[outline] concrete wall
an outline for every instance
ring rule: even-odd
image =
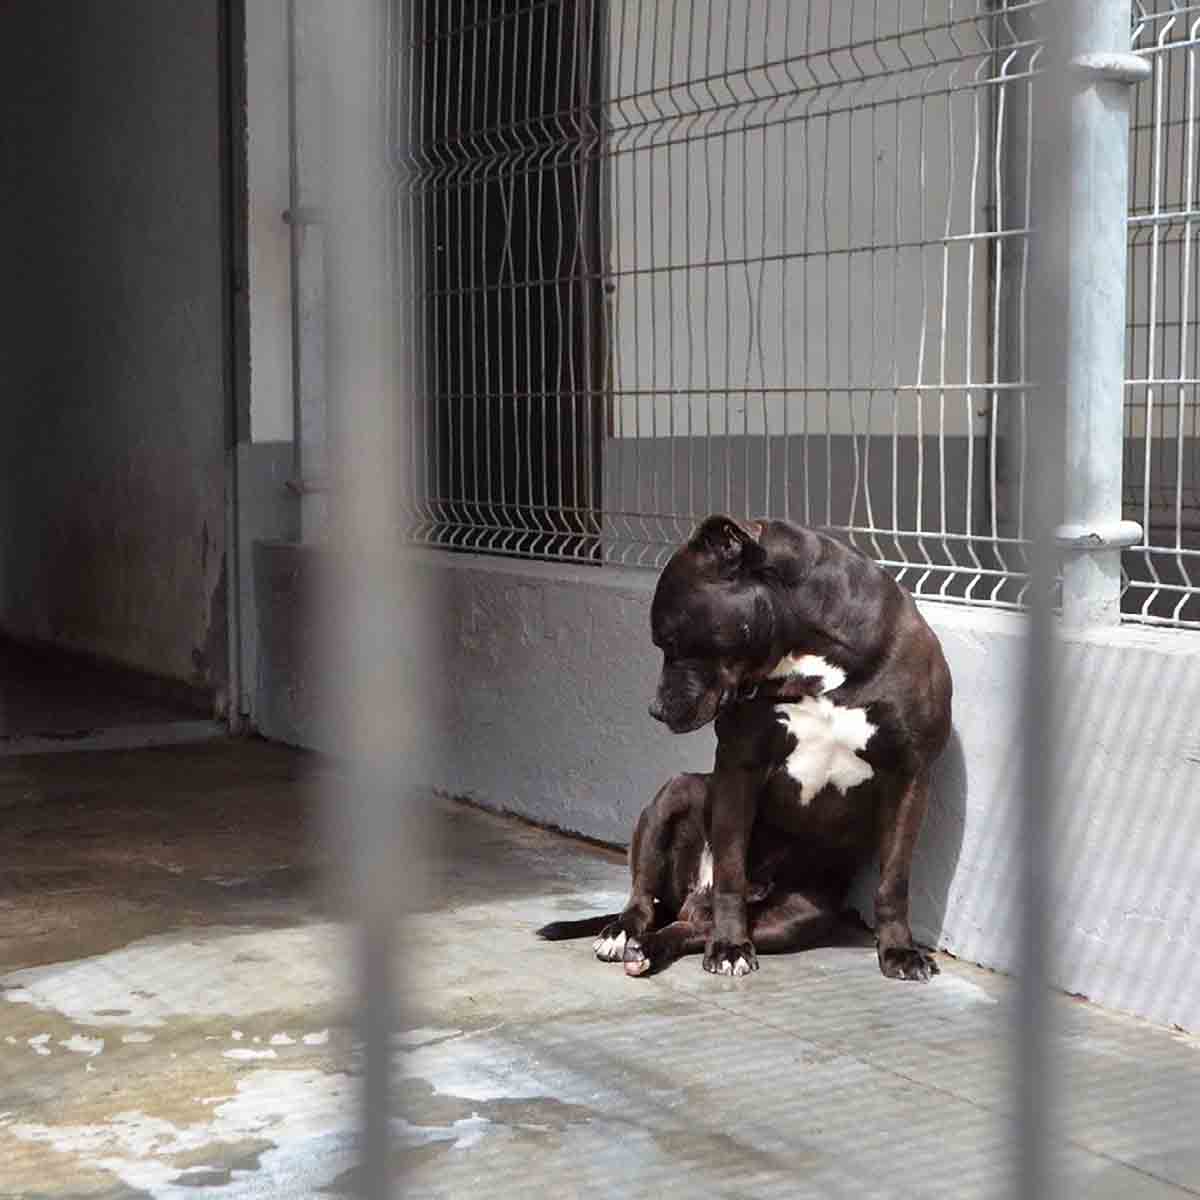
[[[218,3],[83,0],[67,4],[13,0],[0,11],[0,150],[5,184],[0,190],[0,417],[0,629],[86,651],[173,678],[219,688],[225,679],[224,510],[226,415],[222,232],[221,103]]]
[[[416,561],[443,595],[440,668],[426,688],[454,748],[431,784],[486,805],[608,841],[627,843],[637,813],[671,772],[710,767],[715,743],[711,730],[673,737],[645,714],[658,666],[647,635],[652,573],[517,562],[471,556],[426,555]],[[1070,786],[1058,818],[1060,856],[1054,921],[1059,987],[1158,1021],[1200,1030],[1200,807],[1200,740],[1193,715],[1200,709],[1200,635],[1177,631],[1151,632],[1125,628],[1068,645]],[[964,958],[1008,971],[1018,959],[1015,844],[1020,784],[1020,747],[1012,707],[1019,694],[1022,618],[1006,613],[930,604],[923,608],[942,639],[956,680],[955,734],[937,772],[930,814],[919,845],[913,884],[914,923],[920,937]],[[318,614],[311,601],[322,553],[310,547],[260,543],[255,558],[260,623],[259,724],[266,735],[305,745],[319,744]],[[862,879],[858,900],[869,898],[871,880]]]

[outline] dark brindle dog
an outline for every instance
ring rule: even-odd
[[[878,564],[828,536],[774,520],[743,525],[714,515],[673,556],[660,576],[651,609],[652,637],[665,659],[651,715],[680,734],[716,720],[717,752],[712,774],[682,776],[668,783],[639,817],[631,848],[632,892],[625,910],[618,916],[551,924],[538,932],[549,940],[599,933],[595,953],[637,975],[660,969],[680,955],[703,950],[705,970],[737,977],[757,968],[756,950],[778,952],[814,943],[837,922],[853,876],[874,855],[881,869],[875,907],[879,968],[888,977],[925,980],[938,970],[934,961],[913,943],[908,916],[909,873],[914,845],[926,808],[930,769],[945,745],[951,728],[951,679],[940,645],[910,596]]]

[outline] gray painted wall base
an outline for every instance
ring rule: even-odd
[[[259,657],[257,600],[260,592],[254,570],[253,547],[261,540],[297,541],[300,535],[299,498],[287,488],[293,472],[294,453],[291,442],[238,443],[236,463],[238,474],[238,536],[243,565],[239,573],[239,595],[242,690],[239,710],[257,725],[256,704],[260,696],[273,694],[258,684]]]
[[[648,573],[461,556],[414,554],[414,566],[442,594],[441,673],[427,687],[450,736],[433,786],[530,819],[617,843],[627,843],[637,814],[669,774],[710,767],[715,743],[711,730],[673,737],[645,714],[658,666],[647,631],[654,576]],[[1156,1021],[1200,1031],[1200,769],[1200,635],[1124,628],[1072,639],[1064,648],[1069,684],[1070,787],[1057,818],[1060,854],[1054,922],[1057,986]],[[1013,614],[927,603],[923,609],[941,637],[955,677],[955,736],[940,765],[913,872],[913,916],[919,938],[971,961],[1007,971],[1017,962],[1016,853],[1021,753],[1013,709],[1019,694],[1023,619]],[[254,554],[259,620],[258,727],[269,737],[320,748],[317,614],[310,600],[321,551],[295,545],[261,543]],[[864,877],[856,894],[868,916],[871,881]]]

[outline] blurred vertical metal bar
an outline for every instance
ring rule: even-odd
[[[1068,346],[1061,321],[1071,296],[1069,229],[1070,175],[1071,111],[1075,82],[1067,70],[1078,24],[1075,0],[1058,0],[1037,12],[1037,32],[1044,43],[1032,97],[1032,246],[1029,305],[1030,378],[1035,386],[1029,407],[1031,430],[1025,525],[1029,538],[1029,623],[1022,719],[1024,801],[1018,832],[1020,940],[1013,1066],[1017,1128],[1014,1195],[1024,1200],[1039,1200],[1052,1194],[1050,1153],[1055,1102],[1049,1059],[1052,1047],[1049,985],[1054,809],[1056,794],[1056,581],[1059,557],[1054,533],[1061,518]]]
[[[1030,539],[1030,622],[1024,703],[1025,801],[1020,832],[1022,940],[1015,1047],[1019,1162],[1015,1194],[1024,1198],[1048,1197],[1053,1191],[1050,1155],[1056,1114],[1049,987],[1052,977],[1056,810],[1062,789],[1061,715],[1066,701],[1058,659],[1055,592],[1063,551],[1062,606],[1065,625],[1101,623],[1119,619],[1121,424],[1126,269],[1124,221],[1128,162],[1128,84],[1144,73],[1144,65],[1130,53],[1128,0],[1057,0],[1038,12],[1043,49],[1033,111],[1033,248],[1029,330],[1033,393],[1026,526]]]
[[[397,188],[391,167],[408,159],[404,146],[389,146],[389,136],[403,140],[408,130],[404,55],[389,56],[395,10],[389,0],[343,0],[323,7],[323,86],[327,101],[329,230],[329,330],[333,473],[332,570],[324,599],[328,621],[325,661],[327,691],[334,697],[327,718],[328,739],[349,765],[329,787],[329,813],[344,822],[349,850],[348,877],[358,916],[353,961],[359,992],[359,1034],[363,1049],[361,1195],[378,1199],[392,1194],[390,1135],[397,1108],[391,1085],[390,1040],[403,1004],[394,970],[401,917],[418,896],[421,863],[421,784],[430,779],[431,732],[418,700],[429,691],[425,668],[432,658],[430,612],[419,577],[401,549],[399,526],[406,486],[405,426],[414,409],[406,340],[397,336],[411,281],[393,270]]]

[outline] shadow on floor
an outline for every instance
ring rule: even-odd
[[[0,755],[160,743],[173,740],[198,740],[219,735],[223,728],[214,718],[214,699],[209,691],[50,647],[34,646],[0,637]]]
[[[345,913],[342,858],[331,837],[332,822],[320,819],[322,796],[338,797],[337,769],[318,756],[257,739],[226,739],[132,750],[0,757],[0,936],[0,970],[100,954],[143,937],[185,927],[224,924],[294,924]],[[421,802],[428,805],[425,911],[575,888],[577,872],[565,873],[556,835],[426,795]],[[581,845],[584,858],[607,870],[621,855]]]

